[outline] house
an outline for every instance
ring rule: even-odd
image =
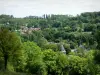
[[[21,26],[20,29],[21,34],[25,34],[28,33],[29,34],[33,32],[31,31],[37,31],[42,29],[38,28],[29,27],[31,28],[29,28],[26,26]]]

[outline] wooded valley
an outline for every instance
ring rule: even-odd
[[[0,75],[100,75],[100,12],[87,12],[83,13],[80,13],[82,14],[76,16],[68,15],[59,15],[51,14],[49,15],[45,14],[42,16],[28,16],[21,18],[17,18],[12,15],[6,15],[4,14],[0,15]]]

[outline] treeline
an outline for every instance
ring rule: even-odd
[[[100,26],[100,12],[87,12],[76,16],[64,15],[43,15],[42,17],[34,16],[30,16],[22,18],[16,18],[11,15],[0,15],[0,28],[1,26],[0,33],[0,69],[1,71],[6,70],[18,72],[22,72],[31,74],[42,75],[89,75],[99,75],[100,73],[100,58],[99,60],[100,52]]]
[[[76,42],[76,44],[81,44],[92,39],[92,37],[95,33],[96,31],[100,29],[100,12],[85,12],[87,13],[83,13],[80,15],[75,16],[65,15],[43,15],[43,17],[33,16],[31,16],[23,18],[15,18],[11,15],[0,15],[0,26],[6,26],[10,28],[10,30],[14,31],[17,30],[18,30],[22,27],[20,26],[25,26],[29,28],[33,27],[36,28],[41,28],[41,31],[37,31],[31,34],[22,35],[25,40],[29,40],[34,41],[33,37],[35,37],[36,33],[40,32],[39,33],[39,36],[40,34],[42,38],[43,36],[47,41],[52,42],[59,42],[62,40],[60,39],[67,40],[71,40],[72,42]],[[88,44],[94,44],[92,43],[94,42],[90,43]],[[91,37],[90,39],[89,37],[90,35]],[[93,40],[95,41],[94,38]],[[89,33],[89,36],[88,35]],[[83,38],[80,38],[81,37]],[[82,39],[84,40],[81,40]]]

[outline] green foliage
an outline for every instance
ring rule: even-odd
[[[69,64],[70,62],[68,60],[68,56],[67,56],[64,54],[60,52],[58,52],[57,55],[58,55],[56,63],[57,65],[57,74],[60,75],[58,74],[67,75],[68,74]]]
[[[58,50],[58,45],[54,43],[52,43],[44,45],[43,49],[52,49],[54,51],[58,51],[59,49]]]
[[[0,75],[31,75],[33,74],[27,73],[19,73],[8,71],[4,72],[0,72]]]
[[[55,72],[57,68],[56,63],[57,56],[56,52],[55,52],[51,50],[45,50],[44,52],[43,50],[43,55],[44,55],[43,59],[47,67],[47,70],[48,74],[55,74],[57,72]]]
[[[11,71],[21,72],[25,72],[37,75],[99,75],[100,73],[100,59],[99,61],[100,53],[100,12],[87,12],[85,13],[80,13],[82,14],[76,16],[60,15],[53,15],[55,14],[49,15],[45,14],[41,17],[35,16],[30,16],[22,18],[16,18],[11,15],[0,15],[0,28],[1,26],[0,33],[0,70],[2,70],[4,66],[6,67],[7,65],[7,69]],[[63,52],[60,52],[61,48],[61,46],[62,44],[65,50],[66,50],[66,54],[63,54]],[[18,37],[21,36],[21,38],[23,43],[21,43],[20,37]],[[4,73],[1,72],[2,75],[5,74],[6,74],[6,72]],[[5,27],[9,29],[10,30],[5,29]],[[15,31],[16,33],[15,33],[11,31]],[[24,34],[23,31],[26,31]],[[10,73],[13,74],[17,74],[15,73]],[[18,36],[15,34],[17,34],[20,36]],[[40,28],[39,29],[39,30],[36,29]],[[30,33],[27,32],[31,31],[30,32]],[[95,50],[90,50],[93,49]],[[97,52],[96,50],[97,48]],[[4,62],[5,60],[5,64]]]
[[[94,56],[94,60],[97,61],[95,62],[100,64],[100,58],[99,60],[100,55],[100,51],[98,49],[96,52],[95,50]]]
[[[24,54],[24,58],[26,58],[26,63],[25,61],[26,65],[25,70],[27,72],[29,72],[33,74],[45,75],[46,71],[45,73],[45,65],[42,60],[42,55],[41,48],[37,46],[34,42],[31,42],[27,41],[29,42],[24,42],[23,44]]]
[[[83,73],[87,73],[85,72],[84,72],[87,68],[87,59],[85,58],[80,58],[79,56],[75,56],[71,55],[70,57],[69,55],[69,60],[71,69],[72,70],[68,73],[73,75],[74,74],[80,75],[78,74],[82,74],[86,75]]]
[[[66,51],[66,54],[70,53],[71,51],[70,45],[68,44],[64,44],[64,47]]]
[[[100,30],[97,30],[96,35],[95,33],[95,37],[97,41],[98,45],[97,44],[97,49],[99,49],[100,51]]]
[[[22,46],[21,45],[21,41],[19,37],[13,32],[12,32],[5,28],[1,28],[0,31],[0,52],[2,56],[3,57],[4,57],[5,66],[5,70],[7,67],[8,59],[13,56],[17,57],[16,56],[18,57],[20,54]]]
[[[53,51],[50,49],[43,51],[43,55],[44,55],[43,59],[46,65],[46,69],[49,75],[50,74],[53,75],[51,74],[56,75],[67,74],[68,67],[69,61],[68,63],[68,59],[66,55],[60,52],[57,53]]]

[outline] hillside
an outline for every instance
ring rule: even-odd
[[[17,18],[12,15],[6,15],[4,14],[0,15],[0,75],[30,75],[28,74],[37,75],[99,75],[100,73],[100,58],[99,60],[100,54],[100,12],[87,12],[83,13],[80,13],[82,14],[76,16],[68,15],[59,15],[51,14],[49,15],[45,14],[41,17],[37,16],[29,16],[21,18]]]

